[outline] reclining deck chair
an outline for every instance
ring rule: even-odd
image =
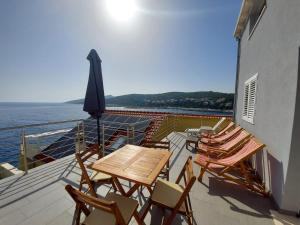
[[[199,128],[190,128],[185,130],[185,132],[186,132],[188,136],[199,136],[199,134],[203,132],[215,134],[216,133],[220,130],[220,127],[226,119],[227,118],[223,117],[212,127],[208,126],[202,126]]]
[[[199,151],[204,153],[207,155],[212,156],[215,158],[219,158],[223,157],[228,156],[234,152],[239,146],[243,144],[243,142],[244,142],[251,137],[251,134],[245,131],[246,130],[241,130],[239,134],[230,140],[226,142],[221,145],[217,146],[210,146],[206,144],[202,143],[199,143],[198,147]]]
[[[215,138],[205,138],[205,137],[200,139],[200,142],[211,146],[220,145],[224,143],[232,138],[233,138],[243,129],[239,126],[238,126],[226,134],[223,135]]]
[[[265,185],[257,181],[257,177],[253,175],[253,170],[247,167],[247,163],[251,156],[260,151],[266,146],[261,143],[253,137],[252,137],[234,154],[228,157],[221,159],[212,159],[204,155],[198,154],[194,161],[196,164],[200,165],[201,169],[200,174],[198,178],[199,182],[202,182],[202,179],[205,172],[208,172],[214,176],[219,177],[239,185],[251,191],[255,192],[264,196],[268,196],[268,194],[265,190]],[[232,172],[238,172],[239,176],[234,176]]]
[[[220,130],[218,133],[214,134],[202,132],[201,134],[201,138],[216,138],[221,136],[227,133],[234,128],[235,124],[234,122],[230,122],[226,127],[223,128],[225,129]]]

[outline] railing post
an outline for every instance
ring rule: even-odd
[[[135,144],[135,130],[134,126],[131,125],[132,129],[132,144]]]
[[[104,123],[102,123],[102,156],[105,156],[105,130]]]
[[[129,144],[130,135],[129,134],[129,124],[127,127],[127,144]]]
[[[82,121],[81,123],[77,123],[77,131],[75,135],[75,152],[78,153],[83,149],[84,150],[86,149],[84,133],[84,125]]]
[[[26,139],[25,132],[23,129],[22,134],[22,140],[21,149],[22,153],[21,153],[23,156],[23,161],[24,171],[26,175],[28,172],[27,156],[26,147]]]
[[[80,151],[80,143],[79,132],[80,134],[79,127],[79,123],[77,123],[77,132],[75,134],[75,153],[79,153]]]
[[[174,118],[173,122],[174,120],[173,127],[173,131],[176,132],[177,116],[175,115],[174,114]]]

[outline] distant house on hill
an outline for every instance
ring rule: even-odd
[[[238,50],[236,90],[237,96],[235,104],[235,121],[251,132],[264,142],[267,146],[263,154],[259,154],[254,160],[254,164],[270,191],[277,205],[282,211],[291,212],[299,212],[300,208],[300,86],[299,78],[300,74],[300,55],[299,51],[300,41],[300,0],[244,0],[241,9],[234,34],[238,42]]]

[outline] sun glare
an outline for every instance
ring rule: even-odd
[[[106,3],[107,9],[109,13],[113,18],[114,19],[121,22],[125,22],[130,20],[134,17],[137,8],[134,0],[106,0]]]

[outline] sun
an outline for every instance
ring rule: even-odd
[[[136,13],[137,8],[136,4],[134,0],[106,0],[106,3],[107,9],[112,18],[120,22],[125,22],[129,21],[133,18]]]

